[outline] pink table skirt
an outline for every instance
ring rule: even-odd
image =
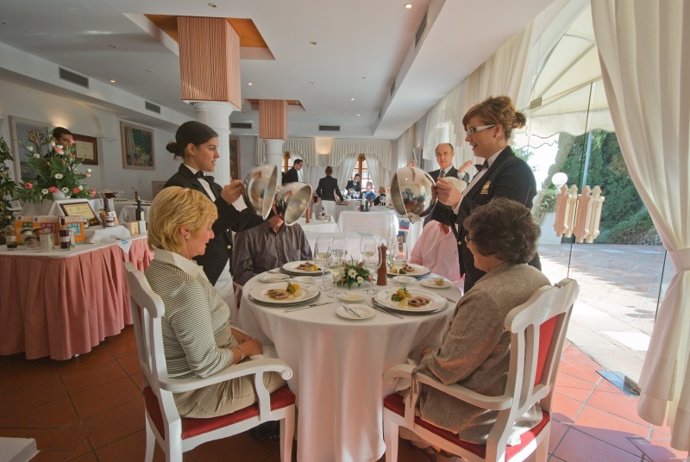
[[[24,351],[28,360],[48,356],[53,359],[66,360],[78,354],[87,353],[107,337],[120,333],[124,326],[132,323],[129,295],[123,261],[131,261],[140,271],[147,267],[152,258],[145,238],[133,239],[127,254],[116,244],[99,248],[67,258],[54,258],[38,254],[34,256],[10,255],[3,253],[0,257],[0,272],[3,288],[0,292],[0,355],[14,354]]]

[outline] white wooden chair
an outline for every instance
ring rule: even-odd
[[[275,359],[254,359],[231,366],[211,376],[203,378],[172,378],[168,376],[164,353],[161,323],[164,307],[162,300],[151,288],[143,273],[129,263],[125,263],[132,302],[133,321],[140,367],[144,377],[144,390],[146,421],[146,462],[152,462],[156,440],[165,452],[167,461],[182,462],[182,454],[205,442],[220,439],[244,432],[264,422],[280,420],[280,453],[282,462],[290,462],[292,458],[292,447],[295,417],[295,395],[285,386],[269,395],[262,378],[264,373],[277,372],[286,380],[292,376],[292,370],[282,361]],[[254,375],[254,384],[258,399],[256,404],[227,415],[206,419],[184,418],[179,415],[173,397],[173,393],[190,391],[246,375]]]
[[[419,373],[412,375],[413,366],[406,364],[396,365],[384,374],[384,380],[406,379],[414,381],[410,394],[404,401],[398,393],[390,395],[384,399],[384,437],[387,445],[386,462],[397,461],[399,427],[405,427],[430,444],[452,454],[460,456],[470,461],[523,461],[536,450],[536,460],[546,462],[548,457],[548,445],[550,429],[550,410],[552,393],[570,315],[579,289],[576,281],[566,278],[555,286],[542,287],[526,302],[510,311],[504,323],[505,329],[511,333],[509,374],[504,394],[499,396],[488,396],[480,394],[457,384],[445,385],[427,374]],[[420,387],[432,387],[475,406],[498,411],[498,416],[485,444],[481,445],[461,440],[458,436],[422,420],[415,413]],[[515,421],[536,402],[541,405],[543,418],[539,423],[521,436],[520,443],[512,446],[507,444]]]

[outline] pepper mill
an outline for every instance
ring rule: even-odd
[[[379,264],[377,276],[377,286],[387,286],[387,267],[386,262],[387,252],[387,248],[383,243],[379,248]]]

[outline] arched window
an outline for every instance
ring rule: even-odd
[[[289,169],[289,165],[290,153],[289,151],[285,151],[283,155],[283,172],[286,173]]]
[[[373,181],[370,175],[365,155],[363,154],[359,154],[353,171],[352,176],[358,173],[361,177],[362,188],[364,189],[368,181]]]

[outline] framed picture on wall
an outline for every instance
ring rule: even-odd
[[[73,134],[73,136],[75,143],[77,157],[82,159],[82,164],[93,165],[98,165],[97,139],[94,137],[83,135]]]
[[[13,116],[9,116],[8,119],[10,127],[11,143],[11,147],[14,158],[15,169],[15,173],[17,180],[21,179],[26,181],[30,181],[36,179],[36,171],[27,161],[33,153],[27,149],[28,139],[29,132],[35,130],[43,131],[50,125],[45,122],[40,122]]]
[[[240,179],[240,163],[239,142],[238,138],[234,137],[230,137],[229,143],[230,157],[230,174],[232,179]]]
[[[154,153],[153,130],[148,128],[122,121],[121,124],[121,140],[122,148],[123,168],[128,169],[141,169],[152,170],[155,168],[154,163]]]

